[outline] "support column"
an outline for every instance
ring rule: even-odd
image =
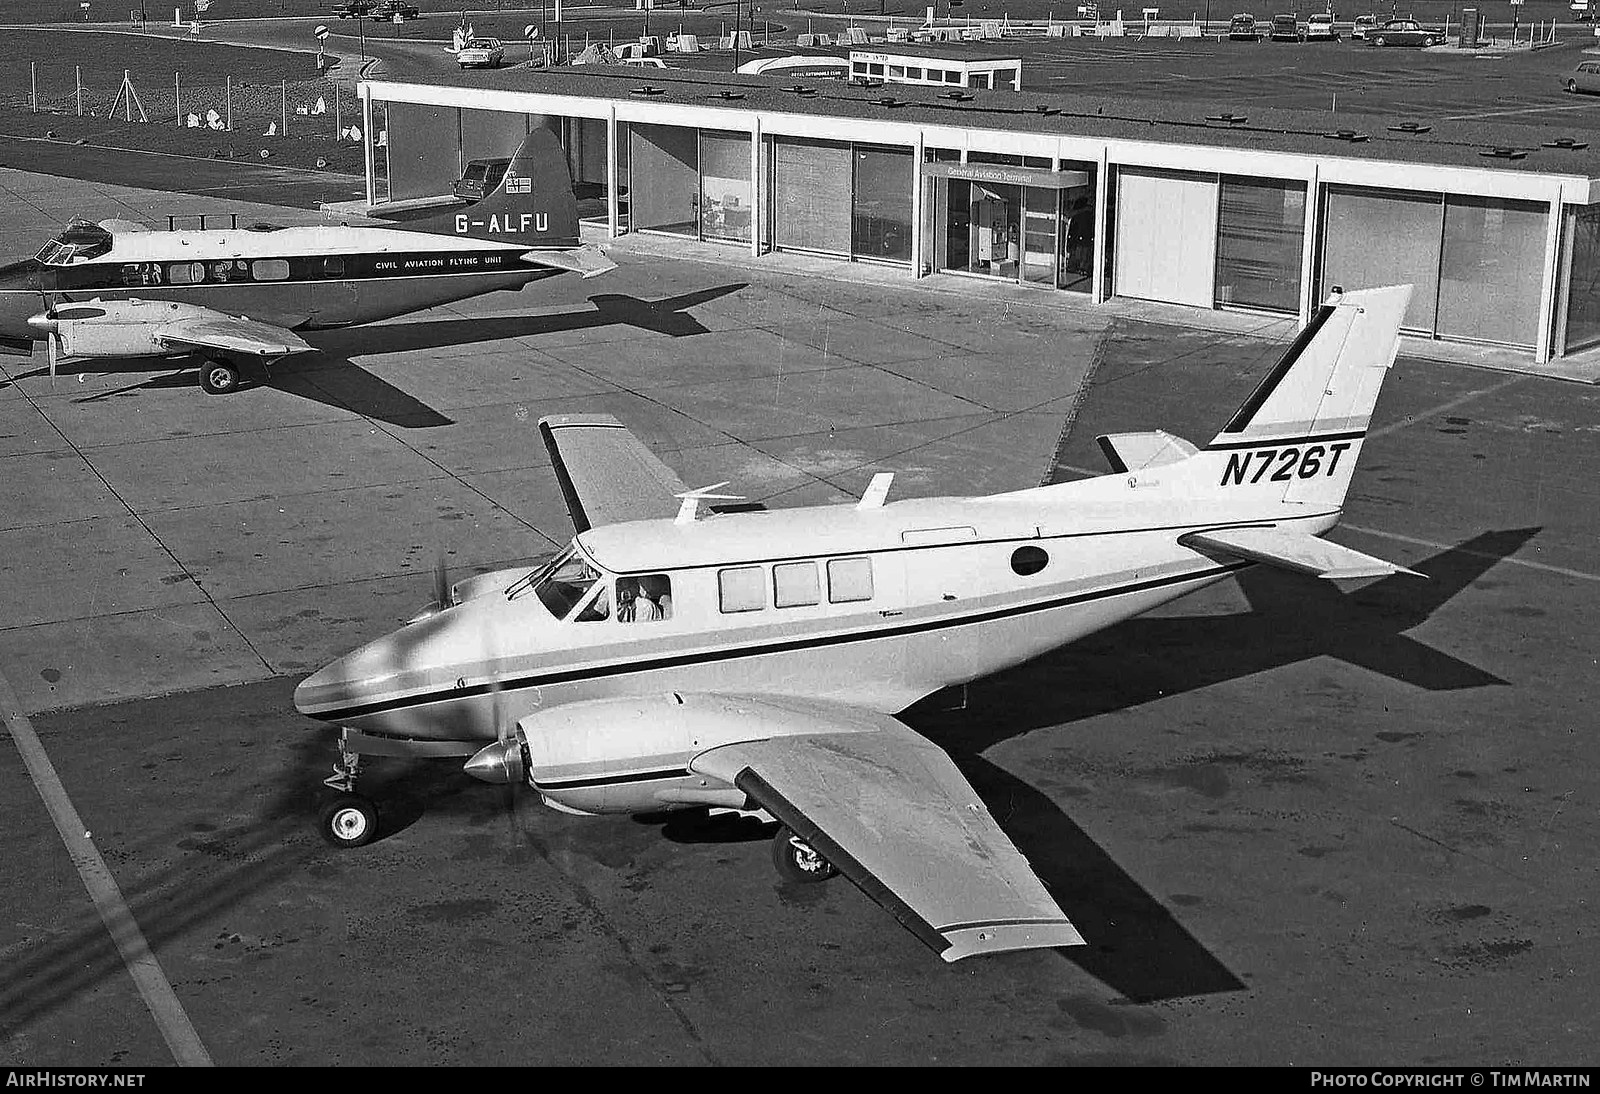
[[[607,144],[606,181],[608,200],[608,238],[614,240],[620,236],[619,192],[620,180],[619,159],[619,130],[615,102],[610,104],[606,124]]]
[[[1555,312],[1555,301],[1559,286],[1560,239],[1564,210],[1562,185],[1558,182],[1551,197],[1547,233],[1544,267],[1542,279],[1534,360],[1538,363],[1548,362],[1553,356],[1553,319]]]
[[[1320,170],[1314,163],[1307,179],[1306,201],[1303,230],[1303,250],[1301,260],[1301,288],[1299,304],[1299,322],[1303,326],[1309,323],[1314,309],[1321,303],[1317,298],[1317,288],[1314,282],[1316,245],[1320,203]]]
[[[750,166],[752,186],[751,231],[751,255],[758,258],[762,253],[763,235],[761,229],[767,188],[762,185],[761,160],[762,132],[760,114],[752,116]]]
[[[926,152],[925,132],[918,128],[913,151],[911,209],[913,227],[911,260],[914,279],[922,278],[923,274],[925,247],[932,242],[924,237],[931,226],[925,223],[924,178],[924,163]]]
[[[1111,243],[1106,236],[1109,222],[1109,145],[1102,145],[1096,180],[1096,210],[1091,289],[1092,301],[1097,304],[1104,303],[1109,297],[1108,287],[1105,283],[1106,256]]]
[[[366,203],[369,209],[376,205],[375,166],[375,148],[372,127],[373,113],[370,86],[361,83],[359,90],[361,101],[362,132],[364,147],[364,169],[366,192]]]

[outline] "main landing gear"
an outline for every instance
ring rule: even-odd
[[[340,734],[340,760],[333,765],[334,773],[323,782],[339,794],[321,810],[319,828],[324,839],[336,847],[345,848],[361,847],[373,841],[378,834],[379,818],[375,803],[355,792],[355,784],[360,768],[360,754],[350,748],[345,735]]]
[[[237,365],[220,357],[203,360],[199,374],[199,385],[206,394],[217,395],[231,393],[239,388],[242,380],[241,371]]]
[[[807,884],[825,881],[837,875],[839,871],[811,846],[786,826],[781,825],[772,842],[772,854],[774,865],[783,880]]]

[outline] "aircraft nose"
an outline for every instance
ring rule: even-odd
[[[481,669],[475,638],[478,630],[459,608],[423,617],[333,661],[303,680],[295,689],[294,702],[300,713],[324,720],[337,720],[401,693],[450,684]]]

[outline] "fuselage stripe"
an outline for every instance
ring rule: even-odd
[[[311,714],[322,721],[338,721],[487,694],[493,690],[509,691],[726,660],[731,660],[855,642],[897,637],[988,622],[1178,584],[1222,576],[1255,565],[1247,560],[1169,576],[1004,608],[953,619],[944,619],[729,649],[705,651],[643,661],[594,666],[467,687],[435,690],[417,695]]]
[[[1207,444],[1205,451],[1215,451],[1265,447],[1276,448],[1309,444],[1361,439],[1367,435],[1367,430],[1359,430],[1320,434],[1311,434],[1271,439],[1260,439],[1244,441]]]
[[[557,791],[597,787],[609,785],[619,785],[681,778],[689,776],[693,773],[684,768],[655,770],[622,775],[611,774],[586,778],[548,781],[530,780],[535,788],[544,791]]]

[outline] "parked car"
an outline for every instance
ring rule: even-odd
[[[369,15],[377,4],[377,0],[338,0],[330,5],[329,10],[335,13],[339,18],[358,17]]]
[[[1563,85],[1569,93],[1600,93],[1600,61],[1586,61],[1581,63],[1563,80]]]
[[[473,38],[464,43],[457,54],[458,64],[463,69],[470,67],[501,67],[504,55],[504,48],[499,39],[489,39]]]
[[[1430,47],[1443,40],[1442,32],[1432,28],[1426,28],[1416,21],[1407,19],[1397,19],[1388,21],[1369,32],[1366,39],[1369,45],[1380,46],[1399,46]]]
[[[1352,39],[1364,40],[1378,27],[1378,20],[1376,14],[1363,14],[1355,17],[1351,33]]]
[[[1334,27],[1334,16],[1330,13],[1316,13],[1308,16],[1305,26],[1305,32],[1304,37],[1306,41],[1338,41],[1340,36]]]
[[[416,5],[399,0],[385,0],[372,10],[372,16],[377,19],[398,22],[419,18],[421,13]]]
[[[1268,36],[1270,41],[1289,41],[1296,42],[1304,40],[1304,35],[1295,16],[1291,14],[1279,14],[1273,16]]]
[[[452,190],[456,197],[469,202],[479,201],[495,190],[503,179],[511,161],[507,158],[475,159],[468,162],[461,177],[454,183]]]
[[[1228,33],[1229,40],[1238,41],[1259,41],[1262,35],[1254,16],[1249,14],[1238,14],[1231,17]]]

